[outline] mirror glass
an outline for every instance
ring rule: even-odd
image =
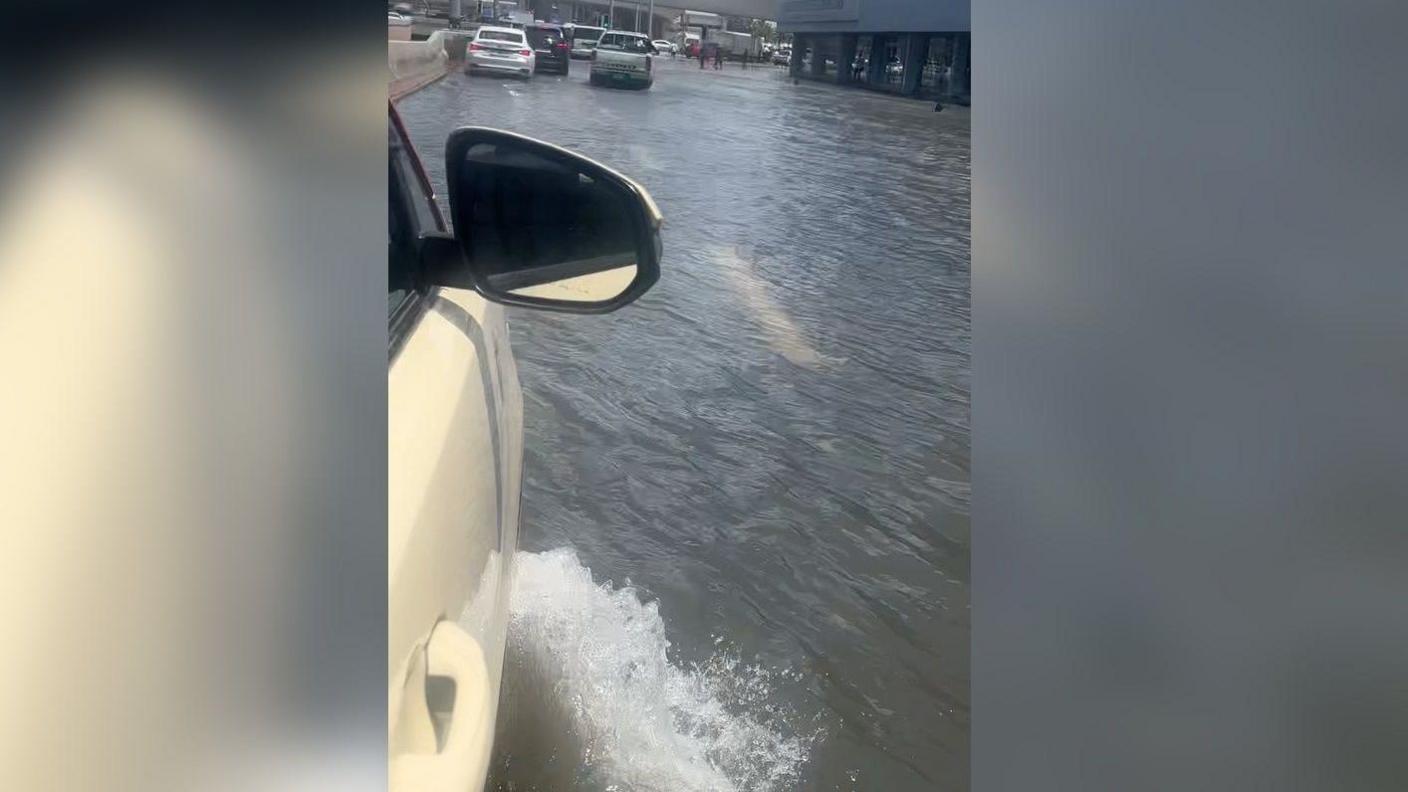
[[[625,187],[602,174],[591,162],[553,153],[529,142],[497,140],[472,142],[459,165],[459,203],[454,221],[466,253],[492,292],[520,297],[579,303],[598,303],[612,300],[627,291],[637,276],[638,249],[644,236],[636,198]]]

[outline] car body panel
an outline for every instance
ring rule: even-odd
[[[523,461],[523,401],[504,306],[445,274],[459,259],[445,258],[446,252],[463,253],[461,241],[451,239],[428,177],[393,104],[389,108],[389,353],[387,397],[388,529],[388,782],[392,792],[465,792],[484,789],[492,753],[509,623],[514,557],[518,539]],[[635,299],[658,278],[660,212],[648,193],[636,182],[582,156],[558,149],[589,169],[584,172],[618,185],[653,237],[654,249],[643,248],[646,278],[618,284],[620,299]],[[504,131],[461,128],[447,140],[447,150],[478,133],[523,138]],[[574,293],[578,277],[529,287],[550,296],[563,290]],[[604,269],[581,277],[611,279],[620,273]],[[524,138],[540,150],[556,149],[553,145]],[[507,295],[491,289],[483,292],[503,301]]]
[[[506,58],[491,56],[483,56],[478,53],[472,53],[468,59],[468,70],[472,72],[493,71],[514,73],[523,76],[531,75],[535,66],[533,58],[518,56],[511,58]]]
[[[405,301],[419,308],[411,321],[395,324],[404,339],[394,347],[388,371],[388,738],[392,788],[403,791],[434,788],[477,789],[482,786],[491,750],[506,639],[513,556],[517,543],[522,466],[522,396],[510,347],[504,308],[464,289],[435,288],[416,292]],[[404,158],[393,147],[393,177],[420,193],[405,200],[422,200],[418,232],[445,230],[425,175],[392,107],[392,136],[400,135]],[[427,698],[425,675],[439,670],[455,679],[455,709],[436,736],[437,713]]]
[[[597,44],[597,40],[589,40],[574,39],[571,44],[570,53],[570,57],[574,59],[589,59],[594,51]]]

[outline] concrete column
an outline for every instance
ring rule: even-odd
[[[802,71],[802,55],[806,48],[810,42],[810,37],[799,34],[794,34],[793,39],[792,55],[789,64],[789,75],[795,79],[801,75]]]
[[[811,37],[812,47],[811,74],[813,78],[824,79],[825,75],[825,61],[828,54],[833,48],[834,35],[818,35]]]
[[[961,33],[956,36],[953,64],[953,74],[951,92],[955,95],[967,97],[971,93],[970,76],[970,34]]]
[[[852,64],[856,56],[859,36],[855,34],[843,34],[840,38],[840,45],[837,60],[838,64],[837,83],[842,84],[848,84],[853,83]]]
[[[911,33],[901,37],[901,62],[903,67],[901,89],[902,94],[908,96],[917,95],[926,58],[929,39],[928,35]]]
[[[886,58],[890,37],[877,34],[873,36],[865,78],[868,84],[876,86],[882,86],[886,84],[885,74]]]

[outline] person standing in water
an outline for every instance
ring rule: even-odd
[[[722,69],[723,55],[722,48],[716,45],[714,51],[714,69],[718,70]]]

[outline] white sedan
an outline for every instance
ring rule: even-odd
[[[672,42],[665,40],[653,40],[651,43],[659,52],[664,53],[668,52],[672,54],[676,53],[678,49],[678,45]]]
[[[535,68],[535,56],[526,39],[523,30],[506,27],[484,26],[479,28],[468,47],[468,64],[466,68],[469,73],[486,72],[512,72],[530,78]]]

